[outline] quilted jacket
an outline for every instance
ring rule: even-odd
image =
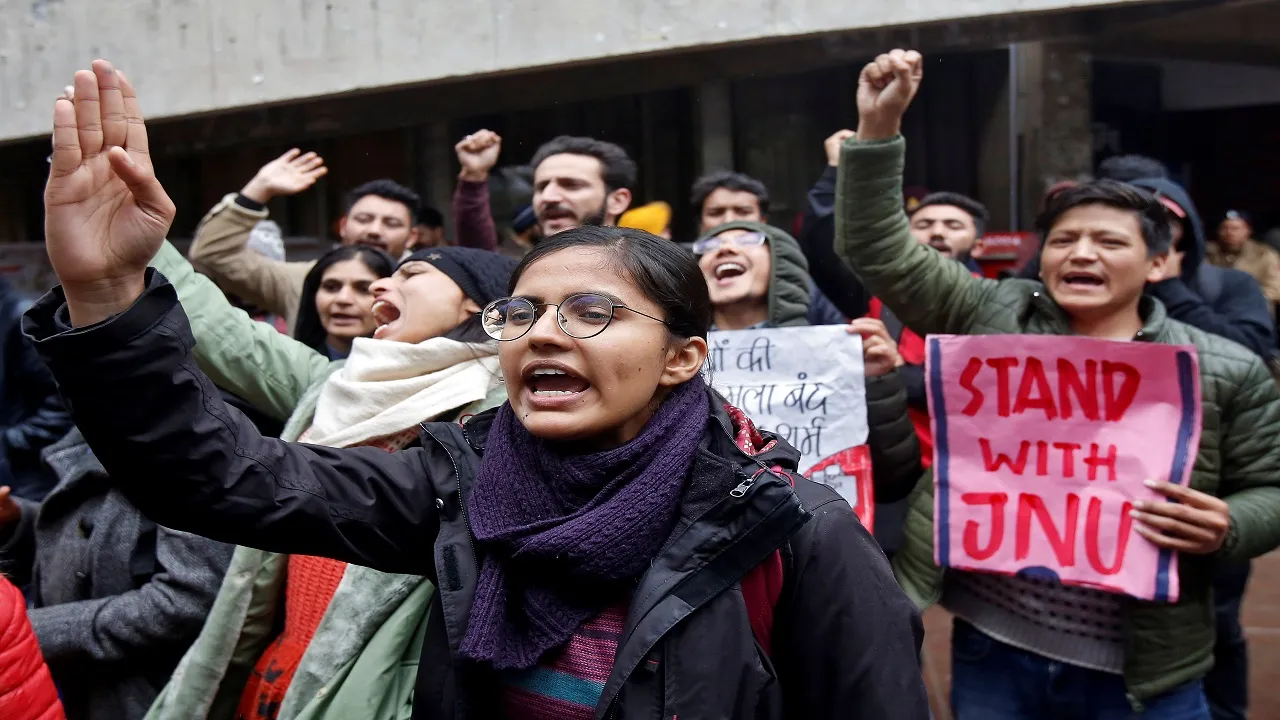
[[[0,576],[0,716],[9,720],[64,720],[65,716],[49,671],[44,661],[26,613],[24,596],[12,583]]]
[[[1230,507],[1231,527],[1224,545],[1216,556],[1179,555],[1181,594],[1177,604],[1160,604],[1125,598],[1124,607],[1126,650],[1124,674],[1131,702],[1139,709],[1143,701],[1203,675],[1212,666],[1214,635],[1211,571],[1215,560],[1239,561],[1260,555],[1280,546],[1280,392],[1258,355],[1233,342],[1170,319],[1157,299],[1144,298],[1140,310],[1145,325],[1133,340],[1194,346],[1199,354],[1204,428],[1191,479],[1192,488],[1224,498]],[[866,287],[918,334],[1071,334],[1067,316],[1038,282],[1017,279],[998,281],[975,278],[963,267],[912,241],[903,207],[902,186],[905,140],[898,139],[861,143],[851,138],[843,147],[838,180],[835,250],[866,283]],[[904,547],[894,559],[896,575],[906,592],[922,609],[941,599],[944,571],[933,562],[933,481],[927,474],[912,497]]]

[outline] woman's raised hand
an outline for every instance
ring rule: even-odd
[[[128,308],[144,290],[144,271],[165,238],[175,214],[175,206],[155,176],[149,152],[146,131],[135,92],[127,79],[104,60],[95,60],[91,70],[75,73],[74,92],[57,98],[54,111],[53,151],[45,198],[46,245],[50,260],[66,295],[72,324],[78,327],[97,322]]]

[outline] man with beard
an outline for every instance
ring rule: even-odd
[[[980,275],[980,268],[970,255],[980,242],[989,218],[988,211],[981,203],[960,193],[935,192],[924,197],[909,213],[910,231],[917,243],[929,246],[945,257],[963,264],[975,275]],[[902,373],[907,390],[911,416],[921,444],[923,466],[927,468],[932,463],[933,447],[924,380],[924,339],[905,327],[893,313],[882,306],[878,298],[870,297],[867,316],[880,319],[897,342],[904,362]]]
[[[637,176],[637,167],[625,150],[616,144],[585,137],[559,136],[541,146],[536,152],[531,162],[534,169],[534,191],[532,203],[541,238],[547,238],[561,231],[585,225],[613,226],[630,205]]]
[[[910,214],[911,231],[917,242],[928,245],[948,258],[962,262],[975,272],[981,270],[969,256],[982,238],[989,217],[988,212],[982,204],[964,195],[948,192],[937,192],[924,197]]]
[[[920,443],[922,467],[929,468],[933,458],[933,446],[924,379],[924,339],[905,327],[899,319],[866,291],[858,277],[835,253],[833,245],[836,170],[841,143],[854,133],[843,129],[826,140],[828,166],[809,194],[809,205],[803,219],[799,241],[818,285],[843,312],[851,316],[877,318],[883,322],[891,338],[897,343],[903,364],[899,369],[907,391],[909,414]],[[987,209],[974,199],[958,193],[936,192],[925,196],[909,210],[910,231],[915,240],[936,250],[943,256],[963,264],[975,275],[981,274],[970,253],[981,242],[989,217]],[[901,545],[907,503],[877,504],[875,536],[886,553],[892,556]]]

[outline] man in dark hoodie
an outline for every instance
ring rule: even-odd
[[[1277,342],[1267,302],[1254,278],[1241,271],[1215,266],[1206,261],[1206,238],[1201,219],[1192,200],[1181,185],[1164,177],[1136,179],[1123,180],[1153,193],[1169,211],[1174,243],[1163,280],[1147,285],[1146,293],[1160,300],[1172,318],[1239,343],[1271,363]],[[1214,720],[1244,720],[1248,702],[1247,648],[1239,620],[1240,608],[1251,566],[1247,563],[1219,563],[1215,568],[1214,584],[1216,625],[1215,664],[1203,682]],[[1024,269],[1023,276],[1033,278],[1039,275],[1038,257]],[[1129,165],[1122,162],[1116,173],[1122,177]],[[1110,168],[1100,165],[1099,174]]]
[[[1199,214],[1185,189],[1171,180],[1159,178],[1138,179],[1130,183],[1153,192],[1174,216],[1173,228],[1175,248],[1166,267],[1166,280],[1149,285],[1148,292],[1162,302],[1173,318],[1240,343],[1270,362],[1275,352],[1276,344],[1275,332],[1267,302],[1257,282],[1243,271],[1214,266],[1206,260],[1207,240]]]
[[[1206,260],[1206,239],[1200,217],[1193,202],[1181,186],[1167,178],[1136,179],[1132,184],[1152,191],[1171,212],[1175,247],[1166,266],[1166,279],[1149,286],[1148,292],[1164,304],[1170,316],[1204,330],[1239,342],[1270,361],[1275,351],[1276,340],[1266,299],[1255,279],[1242,271],[1214,266]],[[1204,678],[1205,691],[1214,720],[1246,720],[1248,705],[1248,671],[1247,646],[1240,622],[1240,611],[1251,568],[1250,563],[1217,563],[1214,579],[1216,637],[1214,651],[1215,665]]]
[[[869,317],[881,320],[898,346],[905,363],[900,369],[908,397],[910,416],[920,442],[922,468],[930,467],[933,449],[924,378],[924,343],[922,338],[904,327],[898,319],[865,290],[860,280],[834,252],[834,217],[836,171],[841,143],[854,133],[843,129],[828,138],[825,145],[829,164],[809,193],[798,241],[809,263],[813,280],[840,310],[851,317]],[[926,195],[909,212],[911,231],[918,243],[929,245],[947,257],[962,263],[974,274],[980,274],[980,268],[970,255],[980,242],[990,215],[980,202],[958,193],[940,192]],[[886,552],[892,555],[900,544],[907,503],[903,502],[877,508],[877,536]]]

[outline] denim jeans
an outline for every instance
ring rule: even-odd
[[[1210,720],[1210,714],[1201,681],[1193,681],[1145,702],[1145,712],[1134,712],[1126,697],[1126,690],[1121,676],[1062,663],[1011,646],[989,637],[958,617],[953,629],[952,648],[953,662],[951,700],[955,720],[1125,720],[1141,718],[1145,720]]]
[[[1214,652],[1215,664],[1204,679],[1204,688],[1209,702],[1213,720],[1246,720],[1249,700],[1247,647],[1240,620],[1241,607],[1251,569],[1250,562],[1238,563],[1219,563],[1216,568],[1213,582],[1215,602],[1216,638]]]

